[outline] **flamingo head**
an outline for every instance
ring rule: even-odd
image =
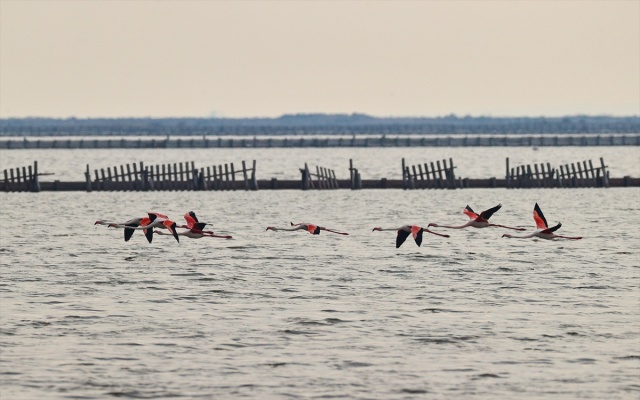
[[[271,230],[275,231],[275,228],[270,226],[271,227],[267,227],[266,230],[267,231]]]
[[[507,238],[511,238],[512,236],[509,234],[506,233],[502,235],[502,238],[507,237]]]
[[[438,224],[434,223],[429,223],[427,227],[433,227],[431,226],[435,227],[438,227]]]
[[[112,227],[114,228],[118,225],[114,223],[110,223],[109,225],[108,223],[108,227]]]
[[[98,220],[93,224],[96,225],[102,225],[106,222],[103,220]]]
[[[380,227],[374,227],[372,231],[380,231],[383,229]]]

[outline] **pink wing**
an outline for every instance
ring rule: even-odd
[[[540,229],[547,229],[547,225],[545,220],[540,216],[536,210],[534,210],[533,215],[533,217],[536,223],[537,228]]]
[[[476,219],[480,216],[477,214],[467,205],[465,209],[462,211],[471,219]]]
[[[416,240],[419,233],[422,228],[419,226],[411,226],[411,233],[415,241],[415,238]]]
[[[190,229],[194,227],[194,225],[198,222],[188,213],[184,215],[184,219],[187,221],[187,225]]]

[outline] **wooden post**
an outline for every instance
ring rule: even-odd
[[[309,175],[308,166],[306,162],[304,167],[305,168],[300,170],[302,175],[301,178],[301,189],[304,190],[309,190],[310,188],[310,179]]]
[[[443,178],[441,165],[439,160],[436,161],[438,176],[438,188],[442,188],[443,186]]]
[[[407,180],[406,169],[405,160],[403,157],[401,161],[402,175],[402,186],[404,190],[408,189]]]
[[[32,183],[31,191],[34,192],[40,192],[41,189],[39,179],[38,166],[38,162],[34,160],[34,167]]]
[[[542,184],[539,172],[538,165],[539,164],[534,164],[534,169],[536,185],[537,187],[541,187]]]
[[[132,190],[134,189],[132,179],[130,164],[127,164],[126,166],[127,174],[126,172],[127,188],[128,190]],[[124,176],[124,166],[122,166],[122,168],[123,174]],[[125,178],[122,179],[125,180]]]
[[[506,187],[509,188],[511,187],[511,178],[509,166],[509,157],[506,157],[506,172],[505,177],[506,183]]]
[[[580,186],[581,187],[585,187],[585,179],[583,175],[583,173],[580,162],[577,162],[577,169],[579,178]]]
[[[425,187],[425,180],[421,164],[418,164],[418,170],[420,178],[420,182],[418,186],[420,188],[424,189]]]
[[[236,188],[235,181],[236,183],[235,176],[234,164],[233,161],[230,165],[231,173],[232,186],[232,190],[236,190]]]
[[[412,174],[412,188],[414,188],[414,189],[419,187],[417,179],[417,174],[416,167],[414,164],[412,167],[413,176]]]
[[[87,192],[91,192],[92,190],[91,176],[89,164],[88,163],[86,167],[85,178],[85,188]]]
[[[603,159],[604,158],[600,157],[601,167],[602,172],[603,176],[603,187],[609,187],[608,172]]]
[[[256,160],[254,159],[252,163],[251,183],[251,189],[255,191],[259,190],[256,176]]]
[[[449,178],[450,180],[450,187],[451,189],[455,189],[456,185],[455,172],[455,167],[452,158],[449,158],[450,174]]]
[[[105,173],[104,168],[101,168],[100,173],[101,171],[101,179],[102,185],[101,183],[102,189],[103,190],[108,190],[110,189],[107,181]]]
[[[26,178],[26,168],[22,166],[22,176],[20,173],[20,168],[16,168],[18,178],[19,190],[20,191],[26,191],[27,189]]]
[[[571,163],[571,167],[572,177],[573,187],[579,187],[578,175],[575,167],[575,163]]]
[[[242,164],[242,169],[245,186],[245,190],[250,190],[250,186],[248,178],[247,170],[245,161],[243,159]]]
[[[9,185],[8,172],[6,169],[3,171],[4,175],[4,179],[3,190],[6,192],[10,191],[9,190]]]
[[[213,178],[214,182],[213,189],[217,191],[218,190],[220,190],[218,178],[217,168],[215,165],[212,167],[213,173]]]

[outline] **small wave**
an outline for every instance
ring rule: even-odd
[[[426,394],[430,392],[424,389],[411,389],[405,388],[400,390],[400,393],[413,394]]]
[[[492,378],[503,378],[503,377],[497,374],[491,373],[485,373],[481,374],[478,374],[471,378],[473,380],[483,379]]]
[[[640,360],[640,355],[630,355],[628,356],[614,357],[614,359],[619,360]]]
[[[288,330],[281,331],[284,333],[288,335],[317,335],[320,333],[316,332],[308,331],[303,331],[287,329]]]

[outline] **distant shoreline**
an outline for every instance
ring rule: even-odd
[[[85,119],[69,118],[64,119],[48,118],[10,118],[0,119],[0,137],[15,136],[21,137],[42,136],[182,136],[224,136],[237,135],[241,136],[330,135],[423,135],[440,134],[451,135],[480,134],[640,134],[640,116],[617,117],[609,116],[521,117],[458,117],[454,115],[443,117],[373,117],[362,114],[296,114],[272,118],[89,118]]]

